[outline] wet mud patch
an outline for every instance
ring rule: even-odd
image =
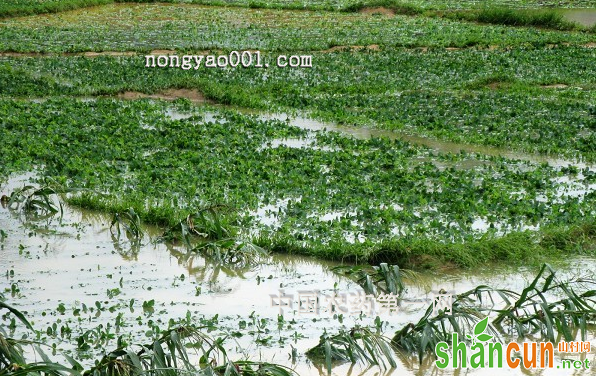
[[[487,87],[492,90],[498,90],[505,89],[511,86],[511,83],[509,82],[495,81],[497,82],[491,82],[487,84]]]
[[[380,46],[376,44],[370,45],[350,45],[334,46],[325,50],[319,51],[322,53],[345,52],[350,52],[373,51],[379,51],[381,50]]]
[[[30,57],[34,57],[39,58],[60,56],[67,57],[74,57],[79,56],[92,58],[97,57],[109,56],[116,57],[122,57],[120,56],[128,57],[137,55],[139,53],[135,51],[97,51],[75,52],[52,53],[34,52],[0,52],[0,57],[25,58]]]
[[[392,17],[396,15],[396,12],[392,9],[384,7],[365,7],[360,10],[359,13],[363,14],[372,15],[381,15],[389,17]]]
[[[202,93],[197,90],[191,89],[169,89],[156,94],[148,94],[140,92],[134,91],[128,91],[118,94],[116,97],[120,99],[129,100],[146,99],[144,98],[172,101],[178,99],[187,99],[194,103],[208,103],[209,101]]]
[[[176,54],[176,52],[175,50],[157,49],[156,50],[152,50],[149,54],[150,55],[171,55]]]
[[[85,52],[78,55],[72,55],[75,56],[93,57],[108,56],[115,56],[113,57],[122,56],[134,56],[138,53],[137,52],[129,51],[104,51],[100,52]]]
[[[542,88],[549,89],[565,89],[569,87],[568,85],[559,83],[557,84],[555,84],[541,85]]]

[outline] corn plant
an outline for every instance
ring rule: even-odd
[[[58,213],[60,214],[60,220],[63,216],[63,207],[58,197],[59,193],[55,188],[48,186],[44,186],[38,188],[32,185],[26,185],[11,193],[7,200],[3,198],[3,202],[7,201],[6,206],[12,211],[16,211],[21,210],[27,218],[40,220],[51,217]]]
[[[117,238],[120,238],[122,231],[124,231],[129,240],[134,240],[139,241],[143,236],[143,232],[139,215],[135,212],[133,208],[129,208],[128,210],[123,212],[115,213],[112,219],[110,226],[110,232],[111,230],[113,235],[113,229],[115,226]]]
[[[328,373],[330,374],[334,362],[349,362],[354,363],[361,361],[373,365],[378,365],[384,367],[388,366],[393,368],[397,366],[395,355],[395,348],[392,344],[390,339],[365,327],[356,326],[347,331],[342,329],[336,335],[330,335],[325,332],[320,338],[319,344],[312,348],[306,353],[313,361],[318,362],[324,361]]]
[[[193,248],[192,243],[193,237],[210,240],[219,240],[233,236],[235,233],[234,229],[228,225],[227,221],[222,214],[224,209],[228,209],[228,207],[223,205],[213,205],[202,208],[195,212],[187,215],[186,218],[180,221],[164,233],[161,238],[164,240],[182,240],[189,250]]]
[[[400,295],[405,291],[405,287],[404,280],[415,280],[417,275],[414,271],[400,269],[398,265],[389,265],[386,263],[382,263],[378,266],[340,266],[330,269],[335,273],[349,277],[361,286],[367,294],[372,294],[376,296],[380,293]]]
[[[0,376],[33,376],[50,375],[54,376],[77,375],[77,371],[50,361],[40,348],[39,346],[33,346],[34,352],[42,357],[43,361],[34,363],[27,363],[24,354],[23,345],[34,345],[34,343],[26,340],[17,340],[9,337],[2,327],[0,327]],[[22,313],[18,310],[3,302],[3,296],[0,295],[0,309],[6,309],[12,314],[29,329],[33,330],[32,326]]]
[[[188,252],[185,257],[189,258],[191,254],[199,254],[211,263],[240,268],[257,263],[269,254],[266,250],[250,242],[241,239],[237,236],[235,228],[228,224],[229,219],[221,214],[229,207],[221,205],[215,205],[203,208],[189,215],[167,231],[160,239],[165,240],[181,240],[187,248]]]
[[[512,291],[492,289],[484,284],[459,295],[454,298],[450,313],[442,309],[435,313],[432,304],[427,309],[424,315],[416,324],[410,323],[405,326],[394,335],[392,342],[395,346],[409,353],[416,353],[421,363],[427,352],[432,353],[437,343],[442,342],[451,343],[452,332],[457,332],[464,339],[466,334],[473,333],[473,329],[486,315],[492,308],[493,298],[491,294],[497,294],[505,301],[509,301],[515,295]],[[499,334],[492,326],[487,325],[488,332],[497,338]],[[490,301],[491,305],[484,304],[486,300]]]
[[[223,346],[223,338],[214,339],[202,333],[202,327],[182,326],[163,332],[160,337],[151,344],[139,345],[140,349],[135,352],[128,348],[120,347],[106,355],[92,368],[84,372],[82,376],[127,376],[149,374],[160,376],[177,376],[184,374],[203,376],[254,376],[258,375],[269,376],[290,376],[295,374],[291,369],[278,365],[262,362],[257,362],[242,360],[234,362],[229,359]],[[193,349],[200,356],[198,366],[192,361],[186,349]]]
[[[503,330],[522,338],[530,335],[537,334],[549,341],[555,343],[559,335],[570,341],[574,340],[573,329],[579,329],[582,340],[586,339],[588,325],[596,323],[596,281],[592,278],[576,278],[565,281],[559,280],[551,266],[544,264],[535,278],[522,292],[512,306],[499,311],[498,315],[493,322]],[[549,301],[554,297],[555,301]]]
[[[214,362],[218,355],[226,357],[225,351],[221,345],[221,340],[215,340],[204,334],[197,328],[187,326],[164,331],[160,337],[151,344],[137,345],[140,349],[136,352],[128,348],[120,347],[104,356],[94,367],[84,372],[83,375],[90,376],[118,376],[139,375],[149,372],[153,374],[162,376],[177,375],[181,373],[196,373],[197,371],[186,350],[187,346],[196,350],[200,350],[201,364],[209,364],[211,355]]]
[[[417,353],[421,363],[426,352],[432,353],[438,342],[451,342],[452,333],[458,333],[461,338],[467,338],[466,334],[472,333],[475,326],[481,321],[492,315],[491,323],[487,322],[488,333],[496,338],[505,333],[522,338],[535,335],[554,343],[561,336],[570,341],[575,338],[573,330],[579,329],[582,339],[585,340],[588,325],[596,323],[596,280],[589,278],[576,278],[566,281],[557,280],[555,271],[548,264],[544,264],[532,282],[520,293],[504,289],[496,289],[482,285],[456,296],[450,312],[442,310],[435,312],[430,305],[424,315],[416,324],[410,323],[397,332],[392,341],[396,346],[410,353]]]

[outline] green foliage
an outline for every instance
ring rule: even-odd
[[[183,241],[188,249],[208,256],[217,262],[237,262],[242,265],[261,258],[263,251],[249,243],[274,251],[305,253],[327,258],[398,264],[407,268],[432,266],[444,262],[467,266],[498,260],[528,260],[556,252],[558,243],[546,240],[541,244],[540,234],[517,232],[522,226],[538,224],[555,228],[590,222],[595,197],[588,195],[560,200],[556,198],[561,185],[555,181],[564,173],[545,165],[511,163],[506,159],[468,154],[435,154],[401,141],[382,138],[359,140],[333,132],[310,133],[281,121],[265,120],[235,112],[214,110],[214,120],[206,122],[200,112],[184,120],[171,120],[164,113],[173,107],[165,103],[144,101],[124,102],[101,99],[87,102],[55,98],[42,103],[0,100],[0,113],[6,120],[0,128],[0,150],[10,163],[9,169],[28,169],[42,163],[45,174],[72,187],[83,187],[67,201],[88,208],[120,213],[113,226],[133,234],[141,221],[169,225],[169,238]],[[312,138],[314,148],[268,147],[272,139]],[[584,242],[564,247],[566,252],[590,252],[592,233],[587,231]],[[278,225],[265,224],[255,213],[268,206],[275,207],[271,215]],[[472,225],[478,217],[487,219],[485,234],[473,232]],[[462,169],[457,166],[471,159],[477,161],[475,169]],[[345,234],[365,237],[364,241],[348,241]],[[488,227],[488,223],[501,227],[505,236]],[[208,206],[205,202],[225,202],[228,206]],[[555,198],[545,203],[536,198],[541,196]],[[288,203],[275,209],[283,199]],[[419,161],[432,158],[433,163]]]
[[[328,373],[331,374],[333,363],[338,361],[355,363],[361,361],[368,365],[377,365],[387,368],[393,368],[397,366],[395,358],[395,349],[388,338],[365,327],[357,326],[349,330],[345,330],[341,329],[338,334],[332,335],[325,333],[320,337],[319,344],[309,350],[306,354],[315,362],[324,362]]]
[[[26,340],[18,340],[8,337],[6,332],[3,327],[0,327],[0,376],[32,376],[53,375],[51,376],[77,375],[76,371],[50,361],[39,346],[33,346],[33,352],[44,360],[36,363],[28,363],[25,358],[23,345],[35,345],[31,342]],[[23,313],[0,300],[0,310],[5,309],[12,314],[29,329],[33,331],[33,328]]]
[[[141,227],[141,222],[140,218],[132,208],[126,211],[121,213],[115,213],[111,222],[110,227],[110,231],[114,227],[116,227],[117,236],[120,237],[121,233],[121,228],[123,228],[126,234],[129,239],[140,240],[143,235],[143,231]]]
[[[42,13],[51,13],[67,11],[83,7],[88,7],[112,3],[115,0],[20,0],[16,1],[4,0],[0,2],[0,18],[9,17],[21,16]]]
[[[450,19],[438,17],[412,17],[407,15],[381,16],[366,13],[326,12],[298,12],[290,10],[257,10],[233,7],[169,6],[151,4],[138,6],[128,5],[110,5],[72,13],[14,19],[8,19],[0,23],[0,51],[57,53],[62,52],[109,51],[135,51],[143,53],[157,49],[184,52],[209,50],[215,53],[255,49],[262,52],[263,63],[269,64],[270,68],[260,69],[261,73],[268,72],[275,66],[277,54],[265,54],[265,52],[281,52],[295,51],[303,54],[308,51],[319,51],[339,46],[345,47],[378,45],[381,50],[403,47],[407,48],[420,47],[470,47],[485,48],[489,46],[512,47],[543,46],[554,44],[584,45],[594,41],[594,34],[545,30],[538,31],[534,28],[515,28],[499,25],[486,25],[456,20],[465,17],[477,17],[478,13],[466,12],[460,18],[457,13]],[[320,59],[313,59],[313,66],[323,65]],[[44,82],[41,77],[34,75],[30,80]],[[137,65],[147,72],[144,62]],[[24,71],[23,82],[31,72]],[[288,74],[296,69],[281,69]],[[151,76],[158,70],[172,70],[153,68]],[[192,68],[187,74],[197,76]],[[535,15],[536,20],[548,21]],[[400,66],[398,61],[390,67]],[[54,84],[49,79],[46,85]],[[364,48],[364,52],[375,53]],[[17,88],[3,90],[23,90]],[[233,20],[244,20],[240,23]]]
[[[378,266],[369,267],[365,266],[340,266],[332,268],[332,271],[341,275],[345,275],[356,281],[364,290],[367,294],[371,294],[376,296],[380,293],[388,294],[401,295],[405,289],[405,280],[410,282],[416,279],[417,274],[412,271],[400,269],[398,265],[389,265],[386,263],[382,263]]]
[[[433,303],[428,307],[424,315],[416,324],[412,323],[408,324],[394,334],[392,342],[395,346],[408,352],[417,354],[421,363],[427,353],[433,353],[438,342],[444,342],[451,343],[452,333],[458,333],[462,340],[466,338],[471,339],[471,332],[476,336],[475,328],[483,329],[478,334],[488,329],[488,334],[498,338],[500,334],[490,325],[484,325],[484,317],[492,307],[483,307],[483,301],[493,301],[492,293],[500,297],[507,302],[515,294],[511,291],[499,289],[493,289],[487,286],[479,286],[473,289],[453,297],[451,312],[440,310],[433,312]]]
[[[270,0],[266,1],[246,0],[99,0],[20,0],[16,1],[4,0],[0,2],[0,18],[20,16],[42,13],[51,13],[62,12],[81,8],[120,2],[121,3],[183,3],[202,4],[216,6],[298,10],[357,11],[362,9],[383,6],[405,14],[416,14],[426,10],[460,9],[475,9],[485,7],[487,4],[480,4],[473,0],[451,0],[447,1],[427,0],[336,0]],[[489,7],[509,7],[513,9],[522,8],[560,7],[573,8],[587,8],[593,5],[589,0],[492,0],[488,3]]]
[[[494,289],[488,286],[482,285],[454,297],[451,312],[441,310],[433,313],[433,305],[429,306],[425,314],[416,324],[410,323],[397,332],[392,340],[395,345],[411,353],[416,353],[421,363],[426,353],[433,353],[437,342],[451,343],[452,333],[458,333],[460,338],[475,341],[486,341],[504,334],[510,335],[515,334],[520,339],[538,335],[542,339],[555,343],[561,337],[570,342],[576,337],[572,334],[572,329],[579,329],[583,340],[586,338],[587,327],[596,321],[596,292],[594,288],[596,281],[592,278],[576,278],[565,281],[557,280],[555,272],[548,264],[544,264],[532,282],[520,293],[504,289]]]
[[[59,213],[61,219],[63,215],[63,208],[58,195],[60,194],[52,187],[48,186],[36,187],[32,185],[28,185],[11,192],[7,205],[10,210],[15,211],[22,211],[29,219],[46,219]]]

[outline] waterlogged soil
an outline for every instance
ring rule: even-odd
[[[194,107],[181,102],[96,100],[67,102],[52,100],[33,104],[19,101],[29,112],[37,110],[40,115],[54,113],[71,122],[66,113],[76,113],[87,119],[95,130],[122,143],[117,156],[96,149],[88,156],[92,161],[83,163],[78,174],[69,173],[69,187],[83,187],[142,200],[155,200],[154,206],[175,196],[181,209],[197,205],[197,186],[203,186],[201,197],[208,197],[215,202],[226,202],[238,208],[244,233],[251,235],[281,234],[306,239],[309,245],[332,240],[348,246],[399,237],[418,236],[441,241],[458,241],[490,235],[501,235],[514,231],[539,229],[544,226],[591,218],[593,214],[594,166],[577,161],[511,153],[503,150],[438,141],[405,133],[342,126],[281,114],[246,114],[215,107]],[[30,135],[28,122],[6,134],[8,145],[18,144],[17,134]],[[64,136],[76,145],[94,144],[94,137],[84,142],[71,136],[80,130],[73,123]],[[94,114],[98,107],[110,112],[120,120],[106,124]],[[258,175],[275,184],[262,184],[250,166],[271,166],[266,174]],[[21,150],[7,149],[13,160],[24,158]],[[28,144],[44,143],[45,137],[34,136]],[[93,176],[102,175],[101,184],[89,184],[98,178],[85,176],[92,172]],[[363,190],[369,180],[376,194]],[[507,202],[519,209],[513,216]],[[121,134],[121,124],[127,124],[125,138]],[[209,174],[217,174],[220,179],[207,179]],[[147,166],[158,166],[151,172],[146,172]],[[49,131],[45,125],[39,124],[40,131]],[[95,166],[93,171],[85,170],[88,164]],[[180,150],[185,150],[183,154],[192,158],[181,158]],[[144,209],[136,205],[134,209],[141,213]],[[61,156],[50,155],[48,161]]]
[[[556,168],[572,166],[581,169],[587,168],[591,171],[596,171],[596,165],[576,160],[560,158],[544,155],[526,153],[500,148],[479,145],[459,143],[417,135],[413,132],[388,130],[371,128],[339,125],[299,116],[294,116],[283,113],[278,114],[258,114],[261,118],[266,120],[273,119],[286,121],[291,125],[304,129],[314,131],[333,131],[349,135],[358,139],[367,139],[384,137],[392,140],[399,139],[416,145],[420,145],[441,153],[445,153],[458,154],[462,152],[479,154],[489,156],[503,157],[508,159],[526,161],[540,164],[545,163]],[[480,165],[479,161],[473,161],[473,165]]]
[[[302,375],[325,375],[324,366],[314,364],[303,354],[316,343],[325,330],[330,333],[358,324],[374,325],[374,315],[362,315],[350,306],[350,299],[364,293],[358,285],[331,272],[330,268],[339,264],[301,257],[276,254],[257,266],[238,269],[213,264],[198,255],[189,255],[181,245],[156,242],[163,229],[143,225],[145,235],[140,245],[136,245],[110,231],[110,216],[65,206],[64,217],[37,222],[5,208],[0,208],[0,228],[7,234],[0,243],[0,272],[5,275],[2,287],[10,303],[27,314],[39,334],[35,336],[18,327],[10,333],[16,337],[27,336],[56,348],[56,358],[63,351],[89,364],[105,350],[115,349],[116,341],[106,337],[124,335],[128,341],[146,343],[156,335],[157,327],[164,329],[170,320],[213,326],[210,336],[229,336],[225,343],[232,358],[244,357],[287,365]],[[537,270],[523,267],[517,268],[491,265],[473,270],[448,270],[420,274],[415,283],[411,281],[398,311],[391,315],[384,313],[379,316],[384,322],[383,331],[389,336],[408,323],[417,321],[429,305],[431,297],[443,290],[449,293],[465,292],[480,284],[520,291],[532,280]],[[421,366],[414,357],[398,354],[398,369],[385,372],[378,368],[347,364],[334,366],[333,375],[432,375],[438,371],[429,357]],[[595,275],[596,259],[576,257],[555,267],[561,269],[560,278]],[[340,317],[334,316],[323,303],[334,294],[347,296],[346,312]],[[321,303],[319,314],[300,312],[298,300],[308,294],[318,294]],[[0,187],[0,194],[6,194],[35,179],[33,173],[14,177]],[[272,305],[282,293],[292,301],[293,309],[284,308],[283,321],[279,321],[280,309]],[[78,337],[85,337],[91,348],[83,351],[76,348]],[[593,364],[595,356],[596,341],[591,339],[593,351],[586,356]],[[298,356],[293,363],[291,359],[291,348],[296,348]],[[472,374],[490,374],[488,370],[476,370]],[[564,358],[585,359],[579,356],[565,354]],[[557,355],[555,364],[560,365],[561,356]]]
[[[129,100],[133,100],[145,98],[167,100],[174,100],[184,98],[189,100],[193,103],[206,103],[207,99],[198,90],[184,89],[170,89],[163,92],[156,94],[147,94],[139,92],[127,91],[120,94],[117,97],[121,99]]]

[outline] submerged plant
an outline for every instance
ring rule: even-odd
[[[342,329],[336,335],[329,335],[325,332],[320,338],[319,344],[309,350],[306,354],[316,362],[324,361],[328,373],[330,374],[333,362],[349,362],[354,363],[361,361],[373,365],[378,365],[384,367],[388,366],[393,368],[397,366],[395,358],[395,349],[390,339],[365,327],[356,326],[347,331]]]
[[[234,267],[242,267],[255,264],[261,261],[269,255],[266,250],[249,242],[245,242],[232,238],[215,241],[210,241],[204,242],[193,248],[193,252],[197,252],[210,261],[217,264],[223,264]]]
[[[388,294],[401,295],[405,290],[404,280],[412,280],[416,279],[417,273],[409,270],[400,269],[398,265],[389,265],[386,263],[382,263],[377,266],[367,267],[369,266],[339,266],[331,269],[333,272],[350,277],[362,287],[367,294],[372,294],[376,296],[380,293]]]
[[[239,237],[235,228],[231,226],[229,217],[223,215],[224,211],[229,214],[229,207],[222,205],[215,205],[203,208],[189,215],[167,231],[160,239],[165,240],[181,240],[186,246],[188,251],[186,258],[190,257],[191,253],[199,254],[215,264],[223,264],[233,267],[242,267],[262,261],[268,254],[267,250]]]
[[[15,211],[21,210],[28,218],[35,219],[46,219],[60,212],[60,219],[63,215],[63,207],[58,197],[59,193],[56,189],[47,185],[39,188],[32,185],[26,185],[14,191],[13,191],[7,201],[7,206],[10,210]]]
[[[24,354],[23,345],[34,345],[34,343],[29,341],[10,338],[1,326],[0,329],[0,376],[39,376],[44,375],[63,376],[67,374],[72,375],[78,375],[77,371],[51,361],[43,352],[39,346],[33,346],[34,353],[41,357],[44,361],[33,363],[27,363]],[[6,309],[12,314],[29,329],[33,330],[31,325],[22,312],[5,303],[1,294],[0,296],[0,309]]]
[[[293,370],[287,367],[281,365],[264,362],[260,362],[241,360],[242,361],[229,362],[225,365],[215,367],[211,370],[207,369],[203,371],[205,376],[217,375],[228,376],[297,376],[298,374]]]
[[[192,242],[194,236],[205,240],[221,240],[235,235],[235,230],[229,225],[229,221],[223,216],[224,210],[229,211],[227,206],[221,205],[214,205],[204,207],[193,213],[187,215],[185,219],[181,220],[175,225],[166,231],[161,238],[164,240],[182,240],[188,249],[193,249]]]
[[[139,345],[140,349],[136,352],[122,346],[106,355],[92,368],[84,372],[83,376],[127,376],[149,374],[160,376],[177,376],[181,374],[204,376],[230,376],[234,375],[243,376],[286,376],[297,375],[294,371],[286,367],[265,362],[258,362],[246,360],[232,361],[228,358],[226,351],[223,346],[224,338],[213,339],[201,331],[207,327],[181,326],[163,332],[160,337],[150,344]],[[198,366],[192,361],[187,349],[193,349],[199,357]]]
[[[564,281],[558,279],[555,272],[550,265],[544,264],[535,278],[521,293],[513,305],[500,311],[493,323],[509,333],[514,333],[520,338],[536,334],[549,341],[555,343],[558,336],[562,336],[566,341],[572,341],[575,337],[572,333],[572,329],[579,329],[582,340],[586,339],[587,325],[596,323],[596,280],[592,278],[576,278]]]
[[[138,376],[150,374],[157,376],[178,376],[184,374],[202,376],[292,376],[297,374],[290,368],[272,363],[244,360],[230,361],[223,345],[225,338],[213,338],[203,332],[212,328],[208,326],[183,325],[160,332],[160,336],[151,343],[128,346],[120,337],[118,341],[118,348],[96,361],[94,366],[86,370],[78,361],[64,353],[63,355],[71,365],[67,366],[52,362],[39,346],[34,346],[35,354],[40,356],[43,361],[35,363],[27,363],[21,344],[35,345],[31,342],[7,338],[4,329],[0,327],[0,376],[40,376],[44,375],[61,376]],[[30,324],[22,313],[0,300],[0,309],[7,309],[29,328],[33,330]],[[194,355],[189,353],[189,349],[193,351]],[[138,348],[135,352],[132,348]]]
[[[130,208],[126,211],[114,214],[114,215],[110,225],[111,232],[114,227],[116,228],[117,237],[120,238],[121,234],[121,228],[123,229],[127,237],[131,240],[140,240],[143,236],[143,231],[141,225],[141,221],[139,215],[135,212],[133,208]]]
[[[181,372],[196,373],[197,369],[187,353],[187,347],[200,350],[201,364],[209,364],[211,356],[216,356],[217,351],[225,358],[225,351],[221,345],[221,340],[215,340],[202,333],[200,328],[188,326],[184,326],[164,331],[159,338],[152,343],[139,346],[140,350],[135,352],[122,346],[106,355],[90,370],[85,371],[83,375],[94,376],[115,376],[138,375],[150,372],[157,375],[177,375]],[[212,361],[217,362],[214,357]]]
[[[579,329],[582,339],[586,338],[587,326],[596,322],[596,281],[592,278],[577,278],[562,282],[556,278],[555,272],[548,264],[544,264],[532,282],[520,293],[504,289],[496,289],[483,285],[458,295],[454,299],[450,312],[446,310],[433,311],[433,305],[429,306],[425,314],[416,324],[410,323],[396,333],[392,341],[398,347],[412,353],[417,353],[421,363],[426,352],[432,353],[439,342],[451,343],[452,333],[458,333],[460,338],[483,340],[477,332],[478,328],[489,331],[484,335],[499,338],[500,334],[515,334],[519,339],[535,335],[554,343],[560,335],[567,341],[574,340],[573,329]]]

